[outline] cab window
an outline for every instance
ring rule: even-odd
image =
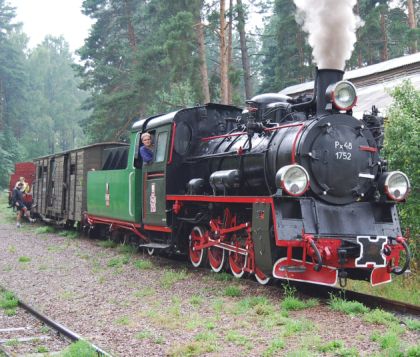
[[[156,142],[155,146],[156,148],[156,152],[154,162],[163,162],[165,159],[166,148],[167,144],[168,132],[161,132],[163,133],[159,133]]]

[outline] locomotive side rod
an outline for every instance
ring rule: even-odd
[[[242,248],[237,247],[233,247],[233,246],[226,243],[214,241],[213,242],[209,241],[209,243],[205,244],[202,246],[203,248],[212,247],[216,247],[220,248],[246,256],[249,254],[247,250]],[[196,249],[197,249],[197,247],[193,247]]]

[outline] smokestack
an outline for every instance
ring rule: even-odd
[[[316,81],[315,79],[316,87],[315,89],[317,114],[325,113],[325,109],[327,102],[325,94],[327,89],[330,84],[335,83],[343,79],[344,72],[340,70],[334,69],[317,69],[316,74]]]
[[[364,24],[359,17],[352,12],[357,0],[293,0],[297,8],[296,20],[309,35],[309,43],[313,49],[313,57],[319,69],[327,69],[331,68],[335,69],[344,70],[346,60],[350,59],[356,40],[356,30]]]

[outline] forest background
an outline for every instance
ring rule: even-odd
[[[48,36],[34,49],[28,49],[28,37],[17,22],[15,9],[5,0],[0,0],[0,187],[6,187],[15,162],[30,160],[36,157],[63,151],[95,142],[111,140],[126,140],[131,124],[139,118],[206,102],[218,102],[243,106],[244,100],[263,92],[277,92],[287,86],[312,80],[315,66],[307,35],[297,21],[294,0],[84,0],[81,11],[95,21],[83,46],[77,52],[79,59],[71,53],[65,38]],[[347,62],[346,71],[417,52],[420,48],[420,2],[413,0],[356,0],[354,11],[365,23],[357,31],[357,40],[351,59]],[[420,110],[420,93],[407,85],[394,93],[396,101],[389,113],[387,149],[391,165],[407,173],[412,180],[414,191],[402,213],[403,223],[418,235],[420,223],[418,180],[420,175],[418,142]],[[260,26],[250,26],[256,15],[262,19]],[[411,139],[406,139],[402,133],[412,133]]]

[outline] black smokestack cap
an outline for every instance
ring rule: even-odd
[[[316,79],[315,81],[316,85],[315,90],[317,110],[316,111],[318,115],[326,112],[325,108],[327,103],[326,96],[325,97],[326,90],[330,84],[335,83],[343,79],[344,71],[339,70],[335,69],[317,69],[316,74]]]

